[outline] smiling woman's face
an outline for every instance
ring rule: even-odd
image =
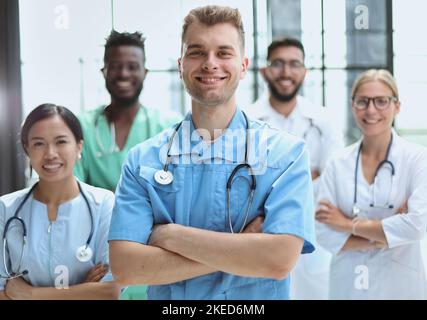
[[[364,136],[376,136],[391,130],[392,124],[395,117],[400,112],[400,102],[391,99],[388,107],[382,110],[378,110],[374,105],[373,101],[371,99],[366,109],[359,110],[355,106],[355,102],[353,102],[352,110],[356,123],[361,130]],[[354,101],[362,98],[385,97],[393,97],[393,92],[386,84],[380,81],[371,81],[363,84],[358,88],[354,95]]]
[[[29,157],[31,165],[38,174],[40,179],[49,182],[58,182],[66,179],[73,175],[74,166],[82,149],[82,142],[77,142],[72,132],[60,116],[56,115],[37,122],[30,129],[28,134],[27,145],[25,145],[25,149]]]

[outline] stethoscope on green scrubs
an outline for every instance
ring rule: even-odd
[[[106,106],[103,110],[96,115],[94,123],[95,131],[95,137],[99,152],[96,153],[96,157],[101,157],[109,155],[114,153],[120,151],[116,144],[115,126],[113,121],[110,122],[109,126],[111,138],[110,143],[108,148],[105,148],[100,135],[99,124],[99,120],[102,116],[106,114],[106,110],[108,106]],[[145,116],[146,122],[146,138],[149,139],[151,130],[150,126],[150,122],[148,117],[148,113],[145,107],[142,106],[140,107],[143,111]]]
[[[234,233],[234,230],[231,217],[230,206],[231,208],[230,199],[231,191],[235,176],[238,172],[240,170],[244,168],[248,169],[251,179],[249,200],[246,209],[244,221],[241,228],[240,227],[239,233],[242,232],[246,224],[249,214],[250,209],[252,205],[254,194],[256,187],[256,179],[253,170],[251,166],[248,162],[249,146],[249,122],[246,114],[242,112],[244,116],[246,123],[245,159],[243,163],[237,165],[231,173],[228,179],[226,184],[227,196],[227,213],[229,226],[231,233]],[[174,129],[174,131],[169,141],[167,149],[167,158],[165,163],[163,169],[156,171],[154,175],[154,180],[158,183],[162,185],[168,185],[172,183],[174,178],[172,172],[169,171],[168,168],[171,161],[170,151],[176,134],[181,126],[182,122],[180,122]]]

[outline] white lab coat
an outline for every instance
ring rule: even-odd
[[[426,282],[421,250],[421,241],[425,235],[427,223],[427,150],[420,146],[410,143],[393,132],[393,143],[390,150],[389,159],[395,166],[395,178],[391,186],[391,170],[386,166],[379,171],[376,184],[376,204],[384,204],[388,202],[394,205],[393,209],[371,208],[373,185],[369,185],[363,175],[360,158],[357,181],[357,204],[361,211],[360,216],[364,218],[381,220],[388,244],[389,249],[374,249],[362,251],[339,252],[351,234],[336,231],[324,224],[318,223],[317,232],[318,242],[333,254],[330,273],[330,299],[426,299]],[[320,179],[318,200],[328,200],[346,214],[351,215],[354,198],[354,178],[357,152],[360,145],[360,141],[333,155]],[[409,209],[407,214],[395,214],[407,200]]]
[[[312,104],[308,99],[302,96],[297,96],[297,104],[292,113],[287,118],[276,111],[270,104],[268,94],[263,94],[256,102],[245,110],[249,117],[256,118],[266,122],[271,126],[295,135],[305,139],[310,153],[310,166],[312,170],[317,170],[322,173],[328,158],[332,152],[344,146],[342,133],[332,124],[333,116],[328,109],[321,106]],[[310,117],[313,121],[314,127],[310,125]],[[321,132],[320,136],[318,128]]]
[[[297,96],[297,105],[290,115],[286,117],[276,111],[269,103],[269,95],[267,91],[256,102],[245,110],[250,117],[259,119],[268,123],[273,127],[290,133],[305,139],[310,155],[310,164],[311,170],[316,170],[322,173],[326,164],[328,157],[335,151],[344,146],[342,133],[330,123],[333,118],[327,109],[319,105],[314,105],[307,99],[301,96]],[[331,254],[317,244],[315,244],[316,249],[313,253],[306,255],[301,255],[291,275],[291,286],[290,295],[291,299],[305,300],[310,299],[327,299],[328,295],[328,285],[329,267]],[[315,197],[317,193],[319,179],[316,179],[313,184]],[[310,119],[312,119],[314,127],[310,125]]]

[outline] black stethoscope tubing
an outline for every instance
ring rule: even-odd
[[[11,223],[15,220],[21,224],[23,231],[23,244],[25,245],[27,237],[27,229],[25,221],[20,217],[19,218],[19,213],[26,202],[33,192],[38,183],[35,183],[27,193],[24,198],[20,203],[15,211],[14,215],[10,218],[6,222],[3,233],[3,244],[4,248],[3,257],[3,262],[7,272],[8,273],[7,269],[5,255],[6,257],[6,239],[7,233]],[[92,210],[89,202],[85,194],[82,189],[81,185],[79,181],[77,181],[78,186],[80,193],[83,197],[89,211],[90,216],[91,220],[91,227],[90,232],[85,245],[87,249],[93,237],[94,231],[94,219]],[[23,247],[21,255],[19,266],[20,267],[22,260],[24,248]],[[25,270],[21,273],[24,275],[28,273],[28,270]],[[10,254],[8,264],[12,266],[10,259]],[[7,274],[10,276],[12,274]]]
[[[303,135],[303,139],[306,140],[307,137],[310,130],[314,129],[318,132],[319,136],[319,138],[322,138],[322,132],[320,128],[315,124],[313,119],[309,117],[306,117],[309,122],[309,126],[305,131]]]
[[[375,171],[374,178],[375,179],[379,171],[384,164],[389,164],[391,168],[391,175],[394,176],[395,174],[395,170],[394,166],[392,162],[388,160],[389,156],[389,155],[393,141],[393,135],[392,133],[387,149],[385,157],[385,159],[379,163]],[[357,181],[358,173],[359,161],[362,149],[363,143],[361,141],[358,151],[356,159],[354,178],[354,194],[353,207],[356,207],[357,201]],[[389,205],[389,208],[392,209],[394,205]],[[375,205],[371,202],[370,207],[372,207]]]
[[[239,232],[241,232],[245,226],[248,218],[250,207],[251,209],[254,194],[256,187],[256,179],[253,170],[251,166],[248,162],[249,150],[249,121],[245,113],[241,111],[244,116],[246,124],[245,156],[244,163],[239,164],[234,168],[229,177],[226,184],[227,202],[227,212],[230,230],[233,234],[234,232],[231,220],[230,207],[230,198],[231,190],[235,175],[242,169],[247,168],[250,174],[251,179],[249,201],[246,209],[245,218],[244,222]],[[167,159],[164,165],[163,171],[167,173],[168,171],[168,167],[171,161],[169,151],[170,153],[171,148],[174,138],[182,124],[180,121],[176,126],[172,135],[169,141],[167,152]]]

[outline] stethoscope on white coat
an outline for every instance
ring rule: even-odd
[[[13,216],[7,220],[4,228],[3,235],[3,263],[6,274],[6,276],[0,275],[0,278],[8,279],[12,279],[20,277],[28,274],[28,270],[20,271],[23,259],[26,244],[27,240],[27,230],[26,225],[23,219],[19,217],[19,213],[25,203],[33,192],[34,188],[36,187],[37,183],[27,192],[24,198],[18,206]],[[15,271],[11,271],[12,263],[10,258],[10,254],[8,254],[8,260],[6,257],[6,252],[9,252],[9,248],[7,238],[7,233],[11,224],[14,221],[18,222],[22,227],[23,239],[23,244],[18,265]],[[85,245],[83,245],[76,250],[76,257],[79,261],[83,262],[87,262],[92,258],[93,252],[89,245],[92,239],[94,232],[94,219],[91,207],[87,198],[81,187],[80,183],[77,180],[79,190],[85,201],[88,208],[91,220],[91,227],[89,235]]]
[[[100,136],[99,129],[99,121],[100,117],[104,114],[108,106],[106,106],[95,118],[94,124],[95,128],[95,137],[97,145],[100,151],[96,153],[96,156],[99,157],[105,156],[119,151],[119,150],[116,144],[115,126],[112,120],[109,125],[110,129],[111,138],[110,145],[107,151],[105,149]],[[146,119],[146,138],[148,139],[150,135],[151,130],[150,126],[150,122],[148,118],[148,113],[145,107],[141,106],[140,108],[142,108]]]
[[[309,132],[314,129],[314,131],[315,129],[318,133],[320,139],[322,136],[322,132],[320,128],[314,122],[312,118],[308,117],[306,117],[309,122],[309,126],[305,131],[303,135],[303,139],[306,140],[307,137]]]
[[[246,123],[245,159],[243,163],[239,164],[234,168],[229,177],[226,184],[227,196],[227,213],[229,225],[231,233],[234,233],[234,231],[231,219],[230,206],[231,208],[230,201],[231,190],[232,186],[234,177],[240,169],[247,168],[251,177],[250,192],[248,204],[246,208],[245,216],[243,224],[238,233],[242,232],[246,224],[249,214],[250,209],[252,205],[254,193],[256,188],[256,179],[251,166],[248,162],[249,146],[248,142],[249,140],[249,122],[246,114],[242,112],[244,116]],[[173,175],[168,169],[168,167],[171,162],[171,157],[169,153],[175,136],[177,133],[182,123],[181,121],[174,129],[173,133],[168,144],[167,155],[166,163],[164,164],[164,168],[155,172],[154,176],[154,180],[158,183],[162,185],[170,185],[173,181]]]
[[[379,163],[375,171],[373,184],[372,189],[372,198],[373,202],[369,204],[371,208],[378,207],[375,203],[376,198],[375,197],[375,188],[377,175],[382,166],[386,164],[390,165],[391,171],[391,185],[387,199],[388,199],[386,205],[380,207],[383,208],[392,209],[395,207],[389,203],[390,198],[392,190],[394,176],[395,174],[395,168],[392,162],[388,160],[389,155],[391,148],[393,140],[393,135],[392,135],[386,151],[385,159]],[[360,156],[362,149],[362,142],[359,147],[356,159],[355,173],[354,178],[354,199],[353,204],[352,213],[354,217],[360,213],[360,209],[357,205],[357,181],[359,161]]]
[[[322,136],[322,131],[319,126],[315,124],[313,118],[309,117],[304,117],[309,123],[309,127],[305,130],[302,136],[303,139],[306,140],[309,132],[312,130],[318,131],[317,132],[320,139]],[[261,117],[258,119],[264,121],[268,122],[268,118],[264,117]]]

